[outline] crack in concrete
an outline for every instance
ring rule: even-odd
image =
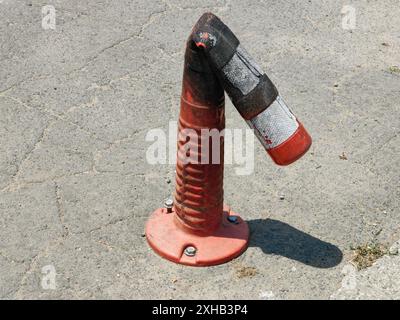
[[[22,260],[20,259],[10,257],[3,252],[0,251],[0,257],[1,257],[8,262],[11,263],[24,264],[25,262],[25,261],[23,258]]]
[[[62,236],[50,242],[49,243],[43,250],[38,252],[35,256],[32,257],[28,267],[21,279],[18,288],[15,292],[13,298],[16,299],[23,299],[22,292],[21,292],[23,288],[27,283],[28,278],[30,274],[32,274],[35,269],[40,258],[48,253],[52,248],[57,246],[61,244],[66,239]]]
[[[50,121],[38,137],[31,148],[24,155],[16,166],[16,171],[10,178],[11,182],[4,188],[0,191],[1,192],[11,191],[15,191],[15,187],[16,181],[25,162],[26,161],[27,161],[37,148],[43,141],[45,137],[47,132],[50,128],[56,121]]]
[[[56,206],[57,204],[58,217],[60,221],[61,226],[63,230],[63,237],[68,237],[69,233],[69,227],[66,225],[65,220],[64,210],[61,192],[60,188],[57,182],[55,180],[54,184],[55,188]]]
[[[116,224],[124,221],[130,218],[129,216],[125,217],[121,217],[113,219],[109,222],[100,226],[89,230],[76,232],[71,232],[72,235],[87,235],[93,232],[101,230],[105,228]]]
[[[23,165],[30,157],[35,151],[45,138],[47,133],[51,128],[54,125],[59,121],[62,121],[68,124],[72,125],[83,132],[87,134],[92,138],[96,139],[107,144],[111,143],[98,137],[93,133],[83,128],[77,124],[66,119],[63,116],[55,114],[52,112],[40,110],[39,111],[33,108],[16,98],[11,96],[7,96],[7,98],[11,99],[27,109],[45,113],[50,117],[49,121],[40,134],[36,140],[33,145],[24,155],[16,166],[16,170],[14,174],[9,177],[10,182],[4,187],[0,191],[0,193],[5,192],[12,192],[29,185],[47,182],[52,181],[65,177],[83,174],[92,172],[96,173],[96,171],[93,164],[93,170],[74,173],[71,174],[58,176],[47,179],[36,181],[17,181],[20,173],[22,169]]]
[[[98,140],[103,142],[108,143],[108,141],[96,136],[96,134],[80,126],[80,125],[65,118],[65,113],[58,114],[53,111],[50,109],[43,109],[39,108],[37,109],[30,106],[13,96],[8,96],[6,97],[18,103],[28,109],[31,110],[42,112],[46,114],[50,117],[52,117],[56,119],[54,120],[59,120],[71,125],[87,134],[91,137]]]
[[[149,14],[147,21],[142,24],[139,31],[129,35],[99,50],[100,51],[86,61],[80,66],[69,71],[65,73],[61,73],[61,75],[68,76],[76,72],[82,71],[86,67],[92,62],[96,60],[99,56],[108,50],[118,46],[136,37],[140,38],[144,28],[151,23],[154,15],[162,13],[166,13],[167,9],[165,9],[159,12],[153,12]],[[4,89],[0,91],[0,96],[2,96],[11,90],[21,85],[28,81],[36,79],[45,79],[55,75],[52,73],[47,73],[37,76],[38,75],[33,75],[29,77],[25,78],[14,83]],[[82,15],[83,18],[87,15]],[[80,17],[76,18],[79,19]]]
[[[161,11],[153,12],[149,14],[146,22],[141,25],[139,32],[135,35],[139,38],[143,37],[143,33],[145,28],[153,23],[156,18],[157,15],[163,16],[168,10],[168,6]]]
[[[74,69],[67,73],[66,74],[67,76],[76,72],[82,71],[82,70],[90,64],[101,56],[105,52],[120,45],[129,41],[135,38],[143,39],[142,38],[142,33],[145,27],[153,22],[153,18],[154,16],[159,14],[161,15],[168,11],[165,7],[162,11],[150,13],[147,19],[147,21],[142,24],[139,30],[139,32],[136,32],[116,41],[107,46],[103,48],[90,58],[84,64],[79,67]]]
[[[370,165],[373,160],[371,156],[372,155],[377,154],[385,147],[392,142],[392,140],[396,139],[398,136],[399,132],[396,132],[395,134],[387,139],[375,150],[368,155],[366,161],[362,162],[362,165],[366,166]],[[379,173],[377,172],[372,168],[367,167],[369,171],[373,173],[375,175],[379,175]]]
[[[99,170],[95,167],[102,158],[101,152],[102,153],[103,153],[111,150],[112,147],[118,144],[129,141],[135,138],[134,136],[139,133],[144,131],[147,129],[144,129],[140,130],[135,130],[130,134],[127,136],[113,141],[108,143],[108,146],[102,149],[100,149],[94,152],[93,158],[92,171],[96,173],[106,173],[109,171]]]
[[[27,81],[28,81],[35,77],[33,76],[31,77],[29,77],[19,81],[11,85],[5,89],[1,91],[0,92],[0,96],[4,96],[5,94],[14,88],[17,87]]]

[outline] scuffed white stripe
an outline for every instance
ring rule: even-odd
[[[292,136],[299,126],[299,125],[294,115],[293,115],[280,96],[278,96],[274,102],[265,110],[252,119],[247,121],[248,125],[253,128],[256,136],[267,150],[275,147],[286,141],[286,140]]]
[[[259,78],[262,74],[262,70],[249,54],[248,54],[246,50],[239,45],[236,52],[228,63],[223,67],[222,71],[226,77],[229,82],[235,87],[240,90],[243,95],[247,95],[249,93],[257,86],[259,82]]]

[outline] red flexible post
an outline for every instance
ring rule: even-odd
[[[217,140],[212,138],[207,134],[212,130],[221,134],[225,127],[225,111],[224,92],[218,80],[210,68],[203,52],[194,46],[193,42],[189,39],[186,52],[178,130],[178,146],[176,172],[176,183],[175,200],[172,210],[158,209],[149,220],[146,227],[146,234],[148,242],[155,251],[162,256],[177,263],[198,266],[206,266],[218,264],[228,261],[241,254],[247,247],[249,231],[246,223],[223,205],[223,154],[224,150],[223,135],[218,136]],[[213,164],[214,152],[218,152],[218,162]]]
[[[175,201],[167,204],[167,208],[162,208],[155,211],[146,225],[146,236],[151,247],[160,255],[174,262],[196,266],[208,266],[226,262],[238,256],[247,248],[249,236],[248,224],[223,204],[223,138],[221,134],[225,127],[224,89],[238,111],[253,130],[259,140],[276,164],[287,165],[295,161],[305,154],[311,145],[311,137],[284,102],[273,83],[241,45],[239,41],[229,28],[217,17],[211,13],[205,13],[196,23],[188,40],[186,49],[179,122]],[[216,141],[210,130],[219,134]]]

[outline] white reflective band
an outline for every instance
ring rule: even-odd
[[[270,149],[275,147],[286,141],[290,137],[292,136],[299,126],[299,125],[294,115],[293,115],[280,96],[278,96],[274,102],[265,110],[252,119],[247,121],[248,125],[254,129],[255,134],[266,149]]]
[[[240,90],[243,95],[247,95],[249,93],[258,85],[260,76],[263,74],[262,70],[244,48],[239,45],[236,52],[228,63],[224,66],[222,70],[224,74],[230,83],[235,87]]]

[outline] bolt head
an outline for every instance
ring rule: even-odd
[[[229,216],[228,219],[229,222],[237,224],[238,223],[238,219],[237,216]]]
[[[192,246],[189,246],[185,248],[184,253],[187,256],[191,257],[195,256],[195,255],[197,251],[197,249],[196,248]]]
[[[171,199],[166,199],[164,205],[165,203],[165,207],[168,208],[172,208],[173,204],[173,200]]]

